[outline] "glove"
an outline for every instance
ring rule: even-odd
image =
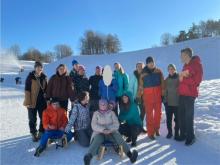
[[[135,99],[135,103],[139,105],[141,104],[142,100],[141,98],[137,97]]]

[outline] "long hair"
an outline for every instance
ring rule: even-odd
[[[116,65],[116,64],[119,65],[119,71],[122,75],[123,74],[125,73],[124,69],[120,63],[117,62],[113,64]]]
[[[68,74],[68,70],[66,65],[64,64],[60,64],[56,69],[56,73],[59,74],[58,70],[60,67],[64,67],[64,71],[66,75]]]
[[[123,100],[123,95],[121,98],[119,106],[120,106],[120,110],[124,111],[122,110],[127,111],[129,111],[131,103],[130,100],[129,96],[125,95],[124,96],[128,97],[128,103],[124,103]]]

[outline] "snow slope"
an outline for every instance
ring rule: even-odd
[[[136,164],[144,165],[149,164],[212,164],[220,164],[220,95],[220,79],[203,81],[201,88],[201,96],[197,99],[195,113],[195,128],[197,140],[195,144],[189,147],[186,147],[183,142],[177,142],[172,139],[170,140],[166,139],[165,137],[167,133],[166,128],[164,115],[161,124],[161,136],[155,141],[151,141],[144,135],[139,136],[137,149],[140,155]],[[27,110],[22,106],[23,98],[23,89],[15,85],[10,87],[2,85],[0,90],[1,94],[0,98],[1,100],[0,110],[1,122],[1,139],[0,143],[1,157],[1,164],[5,165],[20,164],[25,165],[36,164],[40,165],[53,164],[71,164],[78,165],[82,164],[83,156],[88,149],[81,147],[76,143],[71,142],[66,149],[60,149],[56,150],[54,145],[50,147],[38,158],[33,156],[35,148],[39,145],[32,142],[28,131]],[[104,157],[104,159],[100,161],[93,159],[91,164],[118,164],[116,165],[125,164],[130,164],[127,158],[121,159],[112,151],[109,151]]]
[[[113,67],[114,62],[120,62],[124,68],[127,73],[131,73],[134,69],[138,61],[142,61],[145,63],[147,56],[152,56],[155,58],[157,66],[163,70],[166,76],[167,71],[167,67],[169,63],[175,63],[179,72],[182,68],[180,57],[180,50],[186,47],[190,47],[193,48],[195,55],[199,55],[202,61],[204,69],[204,79],[207,80],[213,79],[220,78],[220,69],[219,65],[220,59],[220,37],[216,37],[214,38],[208,38],[192,40],[179,43],[170,46],[164,47],[153,48],[136,51],[109,55],[104,55],[80,56],[68,57],[61,60],[48,65],[45,69],[47,74],[50,76],[54,74],[56,67],[61,63],[65,63],[68,67],[70,71],[71,67],[71,63],[74,58],[80,63],[86,66],[87,70],[87,75],[90,75],[94,73],[95,67],[96,65],[100,65],[105,66],[107,63]]]
[[[190,41],[185,42],[166,47],[149,49],[126,53],[122,53],[118,55],[94,56],[78,56],[74,58],[87,67],[87,74],[91,75],[96,65],[112,64],[116,61],[121,62],[129,74],[134,69],[136,61],[145,61],[146,56],[151,55],[155,57],[158,66],[166,72],[166,67],[168,63],[175,63],[180,71],[182,65],[180,61],[179,53],[181,49],[187,46],[192,47],[196,54],[200,55],[202,59],[204,67],[206,80],[202,82],[200,89],[201,93],[195,104],[195,129],[197,140],[194,145],[187,147],[182,143],[166,139],[165,137],[167,133],[165,123],[165,117],[163,112],[163,118],[161,122],[161,136],[155,141],[151,141],[144,135],[139,136],[137,149],[140,155],[136,164],[140,164],[144,165],[149,164],[220,164],[220,70],[218,64],[220,60],[220,37],[216,38],[209,38]],[[49,147],[39,158],[35,158],[33,155],[38,143],[32,143],[29,134],[27,115],[27,111],[23,105],[24,93],[24,84],[19,85],[15,85],[14,77],[21,76],[23,83],[28,73],[33,69],[34,62],[21,61],[18,66],[15,62],[8,61],[4,64],[0,61],[1,75],[5,78],[5,82],[0,84],[0,157],[1,163],[6,165],[17,164],[70,164],[78,165],[83,164],[82,159],[88,148],[81,147],[76,143],[72,143],[65,149],[59,148],[57,151],[54,146]],[[105,155],[103,160],[99,161],[93,159],[92,164],[129,164],[128,158],[121,159],[112,151]],[[73,57],[69,57],[45,66],[45,71],[50,77],[55,71],[56,66],[61,63],[66,63],[70,69]],[[24,65],[25,71],[18,74],[19,66]]]

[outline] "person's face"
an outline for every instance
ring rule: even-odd
[[[115,68],[115,70],[119,70],[120,68],[119,64],[116,63],[114,66]]]
[[[99,109],[102,110],[107,110],[108,106],[108,105],[104,103],[100,103],[99,105]]]
[[[84,75],[85,73],[86,72],[82,69],[79,69],[78,72],[79,75]]]
[[[58,68],[59,75],[61,75],[65,74],[65,68],[62,66]]]
[[[41,66],[37,66],[35,69],[36,74],[40,75],[43,71],[43,68]]]
[[[137,68],[138,73],[141,73],[143,68],[143,64],[139,64],[141,63],[137,64],[136,70]]]
[[[78,70],[79,64],[74,64],[73,67],[77,72]]]
[[[96,68],[96,75],[101,75],[102,71],[100,68]]]
[[[153,69],[155,67],[155,63],[153,62],[151,62],[147,64],[147,66],[149,69]]]
[[[129,100],[128,96],[123,96],[122,99],[124,104],[127,104]]]
[[[108,106],[109,110],[113,110],[114,109],[114,105],[113,104],[109,104]]]
[[[173,67],[169,67],[168,71],[171,76],[174,75],[174,74],[176,71]]]
[[[60,103],[56,102],[51,104],[53,108],[54,109],[58,109],[59,108],[59,104]]]
[[[189,63],[190,59],[190,58],[187,54],[183,52],[182,54],[181,52],[181,59],[182,63],[187,64]]]
[[[81,101],[82,104],[85,105],[89,103],[89,95],[86,95],[84,99],[84,100]]]

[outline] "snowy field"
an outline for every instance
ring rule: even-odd
[[[220,38],[207,38],[209,39],[198,40],[186,42],[172,46],[160,48],[150,49],[128,53],[126,58],[126,53],[118,56],[114,55],[110,56],[94,56],[89,58],[85,56],[76,58],[79,62],[85,64],[88,70],[88,75],[92,75],[94,67],[102,62],[102,64],[112,64],[116,61],[123,63],[125,68],[129,71],[133,70],[136,62],[142,60],[143,62],[146,56],[155,54],[158,65],[166,72],[165,66],[169,63],[168,60],[173,61],[180,70],[181,66],[179,55],[179,51],[186,46],[190,46],[194,47],[201,57],[204,65],[205,75],[205,79],[202,83],[200,89],[200,95],[195,104],[195,123],[196,143],[189,147],[185,147],[184,142],[177,142],[172,139],[171,140],[165,139],[167,132],[165,122],[164,109],[161,124],[161,136],[154,141],[150,141],[145,135],[140,135],[138,139],[138,144],[136,148],[139,152],[139,156],[136,164],[144,165],[151,164],[185,164],[189,165],[194,164],[215,165],[220,164],[220,71],[219,67],[220,51]],[[60,148],[56,150],[55,146],[51,146],[38,158],[33,156],[38,143],[33,143],[29,134],[27,111],[23,105],[24,93],[24,81],[29,71],[33,69],[33,62],[21,61],[19,63],[13,62],[9,64],[7,62],[1,63],[1,76],[5,77],[5,82],[1,83],[0,96],[0,155],[1,164],[6,165],[12,165],[16,164],[27,165],[66,164],[79,165],[83,164],[83,157],[88,149],[81,147],[76,143],[71,142],[67,148]],[[91,163],[103,165],[112,164],[131,164],[127,158],[121,159],[111,149],[100,162],[94,158]],[[70,69],[72,58],[69,57],[55,63],[46,65],[45,70],[47,75],[51,76],[59,63],[66,63]],[[18,76],[22,77],[22,85],[15,85],[14,78]],[[25,67],[25,72],[18,74],[19,66]],[[166,54],[169,51],[168,58],[162,57],[163,60],[159,60],[160,55]],[[172,59],[169,54],[173,54]]]

